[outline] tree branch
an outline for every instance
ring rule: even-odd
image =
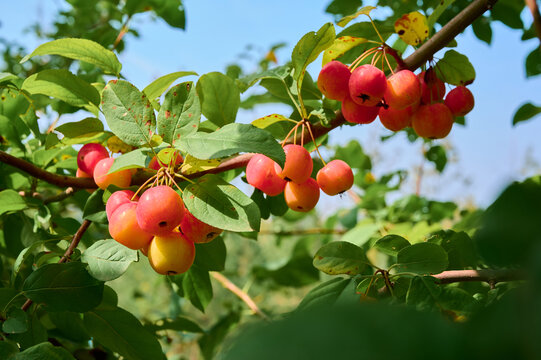
[[[525,280],[526,276],[525,272],[521,270],[511,269],[482,269],[480,270],[455,270],[445,271],[440,274],[432,275],[434,278],[438,279],[440,284],[446,284],[458,282],[472,282],[470,281],[486,282],[490,284],[495,284],[499,282]]]
[[[97,188],[97,186],[92,178],[78,178],[70,176],[55,174],[42,169],[35,165],[25,160],[13,156],[3,151],[0,151],[0,162],[10,165],[18,169],[23,171],[36,178],[61,187],[66,187],[70,186],[76,188]]]
[[[248,294],[239,288],[226,277],[219,272],[211,271],[210,274],[219,282],[220,282],[223,287],[229,290],[242,300],[242,301],[246,303],[249,308],[255,313],[265,320],[269,321],[269,317],[259,309],[259,308]]]
[[[434,53],[440,50],[471,24],[475,20],[495,4],[498,0],[474,0],[471,4],[458,14],[431,38],[412,54],[404,60],[404,65],[400,68],[406,68],[413,71],[424,63],[432,58]],[[95,188],[97,187],[92,178],[78,178],[50,173],[24,160],[12,156],[0,150],[0,161],[13,166],[39,179],[61,187],[88,188]],[[206,174],[214,174],[223,172],[229,170],[245,167],[250,159],[255,154],[244,154],[226,161],[213,169],[191,174],[187,177],[191,179],[200,177]],[[317,138],[344,124],[345,120],[339,111],[336,117],[331,121],[330,126],[326,127],[319,124],[312,126],[314,137]],[[304,133],[303,143],[307,143],[311,140],[309,134]],[[299,134],[296,139],[299,144],[303,134]],[[142,178],[137,180],[136,184],[146,180]]]
[[[459,34],[463,31],[485,12],[493,7],[497,0],[475,0],[446,24],[446,25],[412,54],[404,60],[405,65],[407,69],[412,70],[416,69],[428,60],[430,60],[435,53],[443,48]]]
[[[59,263],[65,263],[70,257],[73,253],[75,249],[78,245],[84,234],[92,222],[89,220],[84,220],[79,228],[73,237],[72,241],[67,249],[64,254],[58,262]],[[25,303],[21,306],[21,310],[25,311],[32,305],[33,301],[28,298]]]

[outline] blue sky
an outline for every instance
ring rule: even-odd
[[[541,172],[541,117],[514,127],[510,124],[515,110],[526,101],[541,105],[541,77],[526,80],[524,68],[524,58],[538,43],[537,39],[521,42],[521,31],[513,31],[498,23],[493,24],[493,43],[490,47],[474,38],[470,28],[458,37],[458,51],[468,56],[476,70],[477,78],[470,88],[475,96],[476,106],[468,116],[466,127],[455,127],[448,138],[439,142],[450,148],[453,161],[440,177],[435,175],[431,165],[427,165],[421,194],[444,200],[456,199],[464,203],[470,201],[482,206],[488,205],[508,182]],[[120,56],[124,76],[141,89],[158,76],[181,70],[191,70],[202,74],[213,71],[223,71],[226,65],[237,61],[248,44],[261,53],[277,42],[287,42],[287,47],[277,52],[278,60],[283,63],[288,60],[293,46],[306,32],[315,30],[333,19],[323,11],[330,0],[285,1],[233,0],[224,1],[188,0],[185,4],[187,15],[187,31],[170,28],[163,21],[151,22],[147,15],[138,15],[131,21],[141,34],[140,39],[128,38],[126,51]],[[378,122],[372,124],[333,132],[330,143],[339,144],[356,138],[374,158],[374,171],[376,175],[400,168],[415,169],[421,162],[420,144],[409,144],[402,134],[385,143],[378,142],[379,136],[389,134]],[[0,35],[5,38],[16,40],[30,51],[41,42],[28,34],[23,34],[22,30],[39,19],[45,29],[62,1],[4,1],[2,5]],[[267,105],[252,111],[240,111],[238,121],[247,122],[274,112],[286,114],[290,111],[281,106]],[[412,176],[404,188],[405,193],[414,191],[415,176]],[[309,69],[315,78],[320,67],[319,59]],[[524,14],[525,23],[530,24],[529,14]]]

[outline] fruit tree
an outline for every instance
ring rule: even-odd
[[[341,128],[352,133],[380,125],[386,129],[377,146],[386,152],[389,138],[404,136],[410,144],[422,144],[423,159],[441,173],[448,162],[447,138],[455,131],[467,131],[478,96],[469,86],[476,81],[476,65],[457,49],[457,36],[472,26],[476,38],[490,44],[494,22],[522,31],[523,40],[541,40],[541,18],[536,0],[490,0],[372,1],[331,0],[325,11],[334,18],[298,39],[289,39],[294,46],[287,60],[279,62],[275,55],[284,44],[273,46],[249,71],[239,63],[201,75],[189,69],[161,75],[141,89],[122,70],[121,55],[130,41],[141,33],[135,20],[146,15],[181,31],[187,24],[182,0],[69,0],[58,13],[50,31],[32,27],[41,44],[31,50],[4,40],[0,79],[0,359],[296,359],[541,358],[541,174],[511,183],[486,209],[420,196],[421,170],[417,175],[416,194],[403,186],[411,171],[392,169],[384,174],[373,171],[373,159],[357,139],[346,142],[331,137]],[[540,44],[525,59],[527,76],[541,74]],[[541,108],[527,102],[515,112],[513,125],[540,114]],[[240,117],[240,109],[276,109],[248,122]],[[503,103],[509,93],[503,71],[497,74]]]

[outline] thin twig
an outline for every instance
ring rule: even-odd
[[[337,235],[341,235],[345,234],[348,230],[342,229],[332,229],[315,228],[311,229],[304,229],[298,230],[282,231],[262,230],[257,234],[262,235],[268,235],[285,236],[308,235],[318,235],[322,234]]]
[[[238,287],[222,274],[221,273],[213,271],[209,273],[219,282],[220,282],[223,287],[229,290],[238,297],[255,313],[265,320],[270,321],[270,318],[264,313],[263,313],[248,294]]]
[[[85,219],[75,234],[69,246],[62,257],[57,263],[65,263],[70,257],[78,245],[82,237],[90,225],[91,221]],[[33,301],[29,299],[21,306],[21,310],[25,311],[32,305]]]

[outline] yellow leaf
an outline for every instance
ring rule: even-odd
[[[367,42],[367,39],[349,36],[343,36],[336,39],[332,45],[324,51],[322,65],[323,66],[329,62],[341,56],[351,49],[360,44]]]
[[[120,153],[124,154],[129,152],[133,150],[135,148],[134,147],[125,143],[119,138],[116,135],[110,136],[107,141],[107,146],[112,153]]]
[[[279,114],[272,114],[261,118],[257,119],[252,122],[252,125],[259,128],[264,129],[278,122],[287,121],[289,121],[289,119]]]
[[[396,21],[394,25],[395,31],[403,41],[410,45],[418,45],[424,41],[427,38],[429,29],[427,23],[427,18],[422,14],[418,12],[412,12],[404,15]]]
[[[212,169],[218,166],[224,159],[219,160],[217,159],[200,160],[188,154],[185,159],[183,164],[181,168],[181,174],[188,175],[199,172]]]
[[[338,26],[343,27],[347,25],[350,21],[356,18],[361,15],[365,15],[369,16],[369,13],[373,10],[377,8],[373,6],[366,6],[364,7],[363,7],[358,11],[354,14],[346,16],[339,20],[337,23]]]

